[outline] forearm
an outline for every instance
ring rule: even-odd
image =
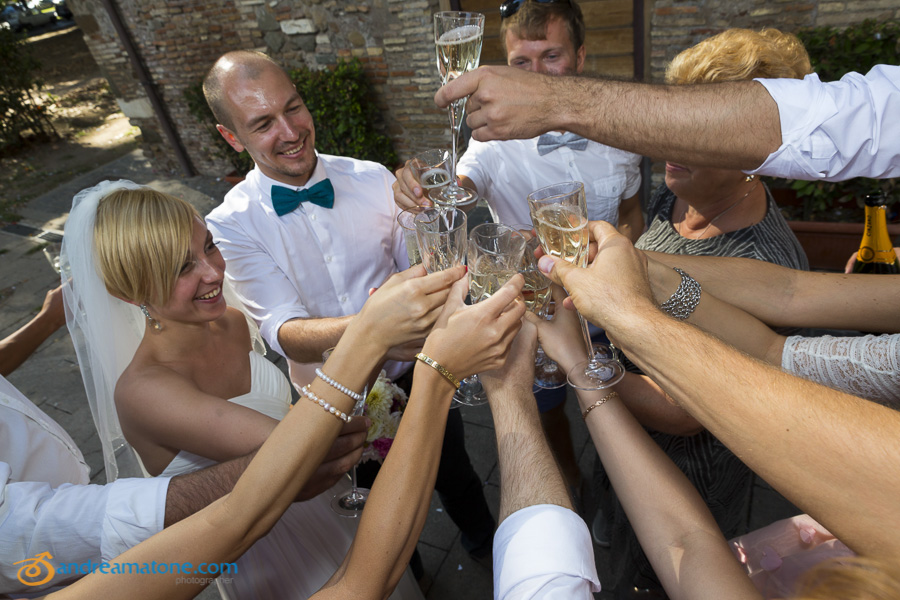
[[[705,331],[714,335],[745,353],[779,367],[786,337],[776,333],[761,321],[743,310],[717,298],[707,286],[703,285],[700,301],[687,320]],[[680,274],[673,269],[655,260],[650,260],[648,264],[651,284],[656,301],[661,304],[670,298],[676,291],[682,281]],[[693,273],[686,266],[683,270],[693,277]],[[654,253],[653,259],[659,256],[671,256]]]
[[[900,558],[900,542],[883,523],[895,520],[896,499],[900,491],[900,478],[884,475],[896,472],[896,456],[900,455],[900,413],[791,376],[733,350],[720,341],[687,324],[673,320],[650,305],[607,328],[632,359],[714,435],[722,441],[752,469],[862,555]],[[858,497],[845,493],[849,489],[858,489],[863,484],[868,491],[862,508]],[[862,435],[869,441],[860,445]]]
[[[699,494],[684,475],[640,426],[622,402],[614,398],[589,413],[586,423],[605,470],[634,528],[642,547],[669,596],[673,598],[697,598],[706,597],[757,598],[754,587],[734,558],[712,515]],[[609,394],[609,389],[596,392],[578,392],[578,398],[582,411],[599,399]]]
[[[44,311],[42,311],[17,331],[0,341],[0,375],[7,376],[17,368],[51,335],[59,328],[59,324],[52,321]]]
[[[501,483],[500,523],[513,513],[529,506],[544,504],[554,504],[572,510],[573,506],[562,475],[550,449],[542,430],[536,403],[531,392],[510,387],[495,390],[490,400],[498,448]]]
[[[630,373],[626,373],[623,379],[614,387],[622,401],[634,417],[641,425],[663,433],[685,436],[693,435],[703,430],[702,426],[687,412],[673,403],[659,386],[648,377]]]
[[[299,363],[320,362],[324,351],[335,346],[354,316],[339,317],[300,319],[293,319],[286,322],[278,329],[278,340],[289,359]]]
[[[446,419],[454,389],[443,377],[427,365],[417,363],[409,402],[394,441],[369,495],[357,534],[344,562],[328,583],[315,598],[383,598],[389,595],[401,577],[414,550],[425,521],[437,474]]]
[[[561,129],[574,132],[599,142],[649,157],[698,166],[711,166],[749,170],[756,168],[781,145],[781,132],[777,106],[763,86],[755,82],[677,86],[649,85],[584,78],[567,78],[563,81],[550,87],[553,96],[553,111],[545,114],[559,114],[555,120]]]
[[[892,300],[900,290],[900,278],[891,276],[852,275],[801,271],[753,259],[672,255],[646,251],[647,256],[663,264],[682,268],[701,283],[704,289],[721,300],[738,307],[771,326],[816,327],[900,333],[900,314]]]
[[[168,527],[200,510],[230,492],[256,453],[255,452],[246,456],[227,461],[202,470],[172,478],[167,491],[164,526]]]

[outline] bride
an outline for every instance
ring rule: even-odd
[[[77,194],[66,226],[61,265],[72,284],[66,286],[67,317],[96,423],[100,431],[109,482],[119,475],[137,475],[140,468],[150,475],[178,475],[257,450],[290,406],[290,387],[284,375],[251,346],[260,347],[254,325],[229,300],[229,291],[224,282],[224,261],[199,214],[185,201],[127,182],[106,182]],[[340,518],[330,510],[331,490],[304,502],[295,502],[276,526],[238,561],[238,572],[217,580],[223,598],[306,598],[319,590],[341,564],[354,536],[355,521]],[[374,310],[352,346],[379,344],[385,353],[389,347],[425,337],[426,331],[406,318],[408,301],[427,301],[436,317],[454,281],[463,275],[462,269],[422,276],[423,270],[411,269],[388,280],[393,293],[383,295],[382,310]],[[394,597],[420,597],[418,587],[406,576]],[[358,364],[357,368],[374,370],[378,364]],[[141,460],[134,461],[132,447]]]

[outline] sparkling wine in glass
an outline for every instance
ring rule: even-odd
[[[453,208],[427,208],[420,212],[414,219],[418,248],[422,263],[428,273],[445,270],[462,264],[466,255],[467,239],[467,218],[464,211]]]
[[[538,235],[544,252],[583,268],[587,266],[589,242],[587,211],[583,184],[579,182],[566,182],[542,188],[529,194],[528,199],[533,224]],[[617,383],[624,375],[624,367],[611,353],[599,353],[594,351],[586,321],[579,312],[578,316],[585,344],[587,360],[574,366],[567,375],[568,383],[577,389],[588,390],[604,389]]]
[[[416,236],[415,217],[422,212],[426,210],[426,207],[419,206],[415,206],[403,210],[398,214],[397,221],[401,228],[403,235],[410,266],[414,266],[422,262],[419,250]]]
[[[473,304],[488,298],[498,291],[504,284],[518,272],[526,242],[525,238],[516,230],[508,226],[495,223],[484,223],[473,228],[469,235],[467,255],[467,263],[469,275],[469,295]],[[487,402],[487,396],[476,374],[462,380],[460,387],[454,396],[454,401],[469,406],[477,406]]]
[[[552,283],[539,269],[534,253],[540,245],[539,239],[534,232],[530,224],[517,224],[512,226],[527,240],[519,272],[524,276],[523,296],[526,308],[530,312],[540,317],[548,320],[552,318],[549,310],[551,303],[551,287]],[[555,389],[566,385],[566,375],[556,361],[547,356],[540,344],[536,348],[534,385],[543,389]]]
[[[341,516],[349,518],[356,518],[360,517],[366,503],[370,490],[366,488],[357,487],[357,465],[354,465],[350,471],[351,483],[351,489],[344,493],[334,495],[331,502],[332,511]],[[352,417],[361,416],[364,412],[367,395],[367,386],[362,391],[362,400],[356,402],[351,413]],[[334,349],[330,348],[322,353],[323,363],[327,361]]]
[[[440,189],[448,185],[451,179],[450,170],[450,162],[451,156],[450,151],[443,149],[433,149],[419,153],[409,161],[409,167],[417,181],[427,195],[432,190]]]
[[[443,85],[465,73],[478,67],[480,60],[484,28],[484,14],[469,12],[439,12],[434,15],[434,30],[437,64]],[[449,109],[451,132],[450,185],[429,191],[429,197],[435,204],[446,206],[467,205],[478,201],[477,194],[458,185],[456,177],[457,147],[460,128],[465,111],[466,97],[451,102]]]

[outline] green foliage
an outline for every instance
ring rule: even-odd
[[[48,103],[38,101],[42,83],[35,75],[41,65],[31,54],[26,43],[18,36],[8,29],[0,28],[0,74],[0,152],[19,146],[27,141],[27,134],[40,138],[59,137],[47,114]]]
[[[213,146],[212,150],[215,156],[228,160],[238,174],[243,175],[250,171],[254,165],[253,160],[246,151],[238,153],[229,145],[216,129],[217,122],[204,96],[202,89],[202,80],[186,88],[183,94],[189,111],[199,123],[201,123],[208,132],[212,141]]]
[[[841,29],[828,26],[800,30],[796,33],[808,51],[814,70],[823,81],[835,81],[851,71],[865,73],[877,64],[900,65],[900,21],[877,21],[870,19]],[[818,181],[795,181],[790,184],[791,188],[797,191],[797,197],[803,201],[802,213],[790,216],[807,220],[841,221],[860,222],[862,218],[864,197],[879,190],[884,192],[889,204],[897,201],[894,196],[898,186],[898,179],[878,180],[863,178],[857,178],[843,182],[833,183]]]
[[[307,69],[299,69],[292,72],[291,77],[313,116],[316,132],[316,149],[323,153],[379,162],[392,171],[399,160],[389,137],[375,130],[374,124],[380,116],[373,100],[373,94],[361,63],[354,59],[348,62],[341,60],[333,70],[314,71]]]
[[[378,162],[393,170],[399,160],[390,139],[376,130],[374,125],[378,118],[378,110],[373,101],[373,94],[360,61],[354,59],[348,62],[342,61],[332,70],[314,71],[307,69],[297,69],[290,74],[314,119],[316,134],[316,148],[319,152]],[[244,174],[253,168],[253,161],[245,151],[239,155],[227,144],[215,128],[216,122],[202,92],[202,84],[198,83],[185,90],[184,95],[189,110],[194,117],[206,127],[213,139],[216,155],[230,160],[239,174]]]

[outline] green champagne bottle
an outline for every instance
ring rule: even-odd
[[[853,269],[853,273],[886,274],[900,274],[900,263],[894,250],[888,233],[886,219],[886,208],[883,194],[877,193],[865,197],[865,227],[861,243]]]

